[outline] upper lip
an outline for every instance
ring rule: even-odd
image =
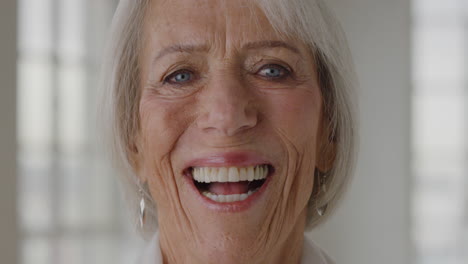
[[[259,154],[254,152],[238,151],[236,152],[229,152],[210,154],[202,157],[198,157],[186,162],[184,167],[184,171],[192,167],[243,167],[266,164],[272,165],[271,161]]]

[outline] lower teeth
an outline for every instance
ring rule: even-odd
[[[258,188],[254,190],[250,190],[246,193],[241,194],[223,195],[219,195],[206,191],[205,190],[202,194],[206,197],[216,202],[225,203],[233,202],[242,201],[246,199],[258,190]]]

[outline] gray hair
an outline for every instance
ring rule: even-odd
[[[330,139],[334,144],[336,153],[332,168],[324,174],[316,171],[314,190],[309,200],[307,225],[309,229],[326,220],[333,212],[346,190],[354,171],[354,165],[356,160],[357,124],[355,109],[355,96],[354,91],[357,85],[357,80],[352,60],[344,32],[334,15],[322,0],[256,0],[256,4],[264,13],[276,31],[282,35],[298,38],[306,43],[315,59],[323,101],[323,111],[329,122]],[[136,219],[139,201],[142,197],[139,190],[143,190],[143,195],[146,202],[146,216],[144,230],[140,230],[144,237],[151,235],[157,228],[156,206],[146,186],[142,186],[135,174],[130,156],[133,144],[133,139],[139,128],[139,108],[138,103],[140,98],[138,57],[141,46],[143,22],[146,8],[151,0],[121,0],[118,7],[113,21],[108,53],[104,66],[103,88],[101,98],[103,132],[114,167],[120,176],[125,196]],[[317,208],[327,208],[321,216],[318,212]],[[326,191],[321,187],[326,185]]]

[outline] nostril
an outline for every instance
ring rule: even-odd
[[[203,130],[204,132],[219,133],[230,137],[256,126],[258,122],[257,111],[249,104],[247,100],[241,99],[236,100],[234,99],[223,99],[224,97],[219,100],[210,97],[210,101],[206,103],[204,113],[200,115],[197,121],[197,127]],[[236,97],[239,95],[231,95]]]
[[[255,127],[256,123],[257,122],[252,122],[252,124],[248,124],[242,123],[244,124],[240,125],[239,122],[235,122],[223,121],[225,124],[218,123],[216,126],[209,126],[203,127],[203,131],[211,133],[216,133],[224,135],[228,137],[232,137],[238,135],[243,132]]]

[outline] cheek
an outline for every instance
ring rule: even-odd
[[[139,148],[139,161],[141,166],[140,177],[143,177],[148,183],[153,196],[156,200],[159,206],[165,206],[159,201],[168,201],[176,199],[176,185],[173,168],[170,160],[170,156],[180,136],[186,129],[191,120],[187,110],[186,103],[176,103],[143,96],[140,102],[140,129]]]
[[[165,106],[154,101],[145,101],[143,98],[140,107],[140,112],[141,146],[144,151],[144,157],[161,157],[169,153],[172,145],[176,140],[181,130],[183,130],[183,122],[177,115],[179,108],[174,106]]]
[[[321,110],[321,97],[319,91],[315,92],[302,90],[298,90],[287,95],[274,95],[270,97],[267,109],[265,114],[275,128],[281,130],[284,137],[299,149],[306,147],[310,147],[315,148],[315,143],[316,141]]]
[[[281,172],[284,176],[278,184],[282,185],[279,204],[283,205],[283,210],[288,212],[286,218],[280,217],[277,219],[283,219],[285,223],[292,224],[290,221],[295,221],[297,216],[302,213],[308,201],[312,191],[314,182],[314,174],[316,158],[317,137],[321,112],[321,99],[320,92],[312,92],[309,90],[299,90],[278,96],[274,95],[269,97],[269,103],[265,114],[269,116],[270,123],[277,131],[286,153],[283,162],[287,171]]]

